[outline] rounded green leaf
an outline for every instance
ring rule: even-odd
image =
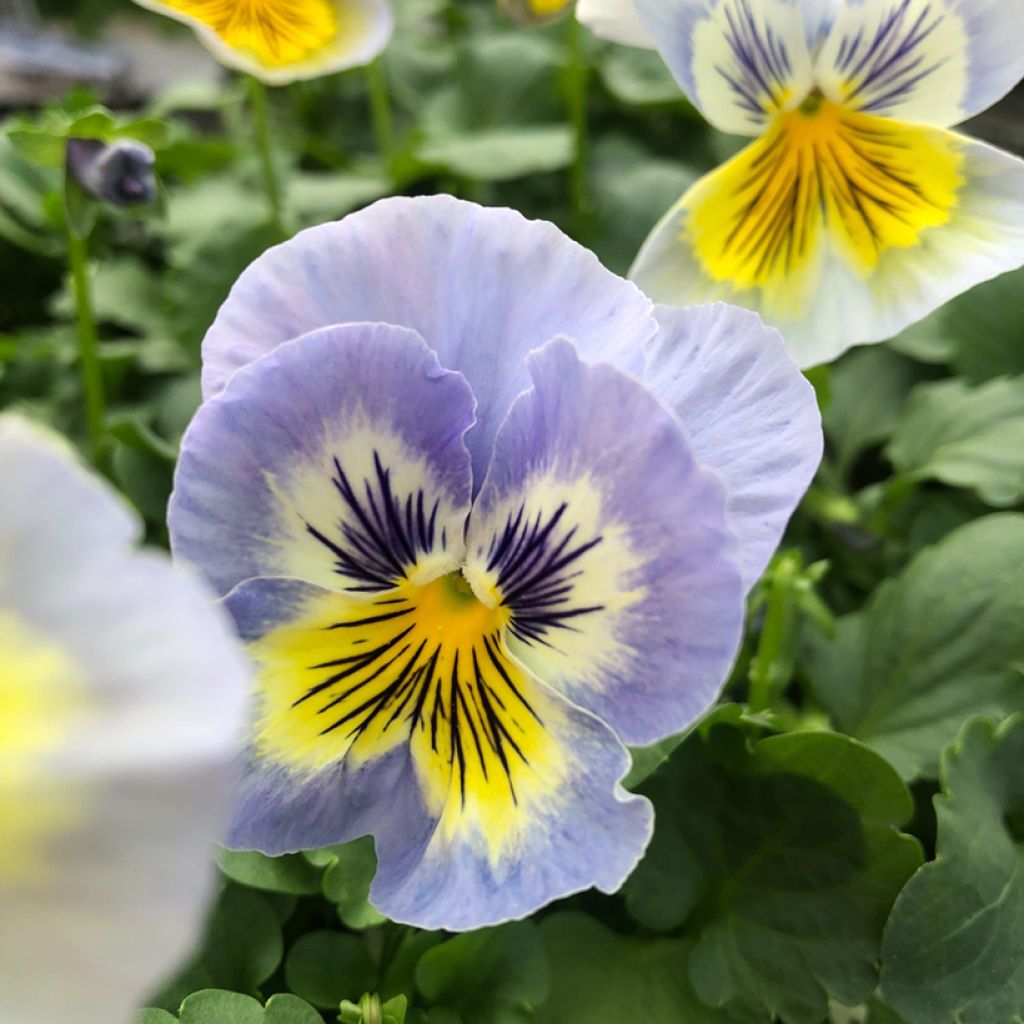
[[[377,979],[377,969],[364,942],[354,935],[322,930],[308,933],[300,937],[290,949],[285,962],[285,979],[292,992],[316,1006],[328,1009],[337,1008],[342,999],[357,1000],[362,993],[375,987]]]
[[[236,992],[217,990],[204,990],[189,996],[182,1005],[180,1017],[181,1024],[263,1024],[264,1012],[259,1002],[248,996]]]

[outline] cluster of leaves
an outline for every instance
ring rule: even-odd
[[[558,903],[532,919],[457,937],[423,932],[382,919],[367,898],[375,864],[371,841],[277,859],[225,851],[219,860],[223,884],[196,955],[153,1000],[143,1024],[314,1024],[320,1020],[390,1024],[609,1024],[616,1021],[674,1024],[1004,1024],[1024,1017],[1024,885],[1020,868],[1024,838],[1024,515],[1024,272],[976,288],[887,345],[859,350],[814,373],[829,449],[777,559],[751,598],[748,634],[724,704],[690,734],[637,752],[627,785],[654,800],[659,824],[649,853],[618,896],[587,894]],[[274,92],[271,113],[288,230],[335,217],[385,194],[445,191],[553,220],[623,273],[649,227],[699,174],[736,146],[697,120],[655,56],[573,35],[565,23],[531,30],[512,27],[488,3],[398,0],[399,32],[382,61],[394,119],[373,122],[367,75],[354,72]],[[265,204],[241,87],[227,78],[218,90],[175,89],[129,120],[113,118],[79,95],[53,110],[13,119],[0,139],[0,406],[20,406],[79,440],[84,436],[72,299],[67,281],[60,147],[68,134],[141,135],[156,149],[165,200],[143,212],[103,212],[90,240],[111,442],[106,468],[160,541],[179,437],[199,401],[200,339],[240,269],[280,236]],[[580,144],[567,115],[571,91],[585,75],[588,86],[587,192],[571,203],[570,172]]]

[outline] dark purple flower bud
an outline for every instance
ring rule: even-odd
[[[119,140],[110,144],[94,139],[71,138],[67,145],[67,170],[87,194],[118,206],[134,206],[152,202],[156,195],[156,181],[154,171],[155,155],[148,146],[133,140]]]

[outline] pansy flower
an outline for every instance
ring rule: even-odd
[[[315,77],[369,63],[385,48],[393,30],[393,17],[387,0],[136,0],[140,5],[191,26],[200,41],[218,61],[276,86]]]
[[[630,276],[655,299],[675,304],[721,298],[755,309],[779,328],[799,364],[810,365],[834,358],[851,345],[888,338],[969,287],[1024,263],[1024,161],[947,129],[992,105],[1024,75],[1024,0],[643,0],[600,0],[593,18],[604,34],[616,34],[607,7],[619,7],[626,41],[642,41],[628,29],[633,4],[654,43],[688,97],[717,128],[757,140],[693,186],[654,228],[637,257]]]
[[[0,963],[0,1019],[11,1024],[127,1024],[137,1004],[189,951],[209,890],[212,845],[224,829],[248,682],[245,654],[211,593],[193,575],[171,565],[167,555],[136,551],[140,523],[115,493],[81,467],[63,443],[11,414],[0,416]]]
[[[385,200],[340,222],[313,228],[262,255],[240,278],[204,341],[204,402],[186,435],[169,512],[174,553],[201,568],[226,601],[257,665],[257,696],[245,779],[229,844],[276,854],[374,834],[379,866],[370,898],[384,915],[427,928],[468,929],[527,914],[551,899],[588,887],[615,891],[640,857],[652,830],[651,806],[620,788],[630,758],[621,743],[646,744],[686,728],[714,702],[737,649],[746,590],[761,573],[818,461],[822,436],[813,394],[776,335],[752,314],[719,304],[691,310],[661,309],[549,224],[443,197]]]

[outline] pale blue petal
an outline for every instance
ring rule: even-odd
[[[574,336],[585,359],[611,359],[628,371],[639,370],[643,343],[655,330],[650,303],[635,287],[603,268],[595,257],[547,222],[529,221],[513,210],[485,208],[445,196],[385,199],[341,221],[312,228],[262,255],[239,279],[203,343],[205,396],[219,392],[235,371],[285,341],[322,326],[355,321],[381,321],[418,330],[446,368],[464,373],[478,401],[477,425],[466,438],[477,480],[482,479],[498,427],[514,397],[530,383],[523,362],[527,353],[561,332]]]
[[[473,397],[462,375],[445,371],[415,331],[381,324],[354,324],[322,329],[277,348],[235,375],[228,387],[202,406],[185,436],[168,515],[174,553],[199,567],[222,595],[245,579],[262,576],[293,576],[336,589],[372,590],[387,587],[411,565],[430,559],[455,566],[462,554],[462,530],[470,499],[470,464],[462,437],[473,421]],[[375,517],[374,508],[386,517],[384,526],[367,526],[359,516]]]
[[[655,309],[661,330],[648,345],[648,364],[643,380],[652,393],[677,415],[698,459],[718,472],[728,486],[728,514],[738,542],[738,558],[747,589],[756,582],[776,548],[791,515],[817,470],[824,445],[815,391],[795,365],[777,331],[764,325],[757,314],[721,303],[681,309],[660,306]]]
[[[498,435],[493,460],[470,519],[466,573],[477,593],[510,609],[512,649],[540,678],[609,724],[626,743],[642,744],[679,731],[697,719],[717,698],[737,650],[744,611],[743,587],[721,479],[697,460],[676,419],[639,383],[610,366],[581,364],[571,343],[559,338],[531,356],[529,363],[535,386],[516,401]]]

